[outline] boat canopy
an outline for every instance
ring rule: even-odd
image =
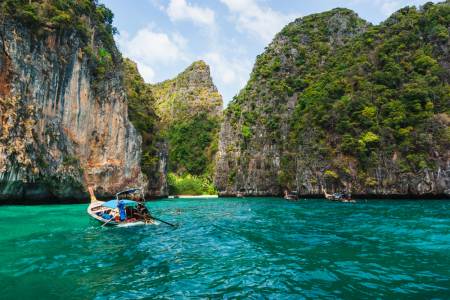
[[[131,190],[124,191],[116,194],[116,196],[127,195],[125,194],[130,194],[143,189],[142,187],[140,188],[139,188]]]
[[[117,200],[111,200],[102,204],[103,207],[106,207],[114,209],[117,208]],[[124,202],[124,204],[131,204],[136,203],[136,201],[128,200],[120,200]]]

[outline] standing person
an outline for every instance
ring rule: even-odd
[[[123,201],[122,200],[118,200],[117,205],[118,209],[119,207],[120,215],[120,220],[123,221],[126,219],[125,205]]]

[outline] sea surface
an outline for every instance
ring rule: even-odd
[[[450,201],[359,201],[355,203],[332,203],[322,200],[287,201],[279,198],[213,199],[178,199],[149,202],[148,206],[154,215],[166,221],[181,224],[176,229],[163,224],[157,226],[103,227],[90,225],[87,205],[1,206],[0,233],[0,299],[450,299]],[[180,208],[181,214],[170,212]]]

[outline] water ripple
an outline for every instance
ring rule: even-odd
[[[61,298],[68,299],[140,299],[144,298],[201,299],[372,299],[423,298],[448,299],[450,284],[450,221],[447,214],[450,204],[446,201],[370,201],[351,204],[325,202],[321,200],[290,202],[275,198],[250,198],[243,200],[229,199],[160,201],[149,204],[151,210],[159,212],[159,217],[182,225],[174,229],[165,225],[112,228],[89,227],[86,205],[25,207],[2,207],[5,217],[0,225],[2,232],[0,247],[0,276],[4,299],[33,299]],[[170,214],[175,209],[181,209],[183,214]]]

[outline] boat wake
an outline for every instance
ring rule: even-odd
[[[143,222],[135,222],[134,223],[130,223],[120,224],[116,226],[118,227],[129,227],[138,226],[147,225]]]
[[[140,222],[126,223],[117,225],[117,227],[131,227],[135,226],[150,225],[160,225],[160,222],[157,222],[156,221],[152,222],[144,223],[146,222]]]

